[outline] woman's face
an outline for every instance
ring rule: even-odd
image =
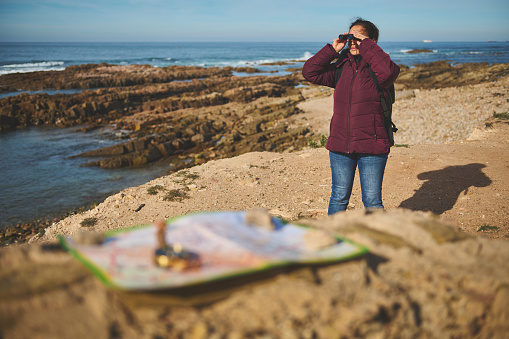
[[[366,37],[366,33],[363,27],[364,26],[356,25],[350,29],[349,33],[359,38],[363,38]],[[359,47],[360,41],[352,39],[353,40],[349,40],[349,46],[350,54],[355,55],[359,55]]]

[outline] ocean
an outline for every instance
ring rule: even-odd
[[[288,42],[278,43],[261,43],[206,42],[202,43],[0,43],[0,75],[10,73],[39,71],[62,70],[67,66],[103,62],[120,65],[137,64],[148,64],[158,67],[177,65],[186,65],[208,67],[216,66],[220,67],[229,66],[237,67],[252,66],[266,72],[276,70],[283,71],[287,66],[262,64],[296,60],[297,64],[302,63],[327,43],[326,42],[292,43]],[[425,63],[441,60],[449,60],[453,63],[480,62],[497,63],[509,63],[509,42],[380,42],[380,46],[387,52],[396,63],[410,66],[417,63]],[[411,54],[405,53],[413,49],[430,49],[432,53]]]
[[[114,144],[121,141],[111,137],[112,133],[105,130],[88,133],[75,132],[71,129],[62,129],[47,127],[34,127],[0,134],[0,148],[2,155],[0,162],[0,227],[27,222],[43,217],[66,213],[92,202],[100,201],[106,197],[128,187],[144,183],[162,174],[168,168],[163,165],[153,165],[142,168],[110,170],[96,168],[80,167],[84,160],[72,156],[92,149]],[[260,69],[266,76],[286,74],[289,67],[301,67],[307,59],[324,46],[326,42],[240,43],[227,42],[181,43],[0,43],[0,75],[19,72],[60,71],[71,65],[105,63],[122,65],[135,64],[148,64],[158,67],[174,65],[187,65],[207,67],[243,67],[248,66]],[[489,63],[509,63],[509,42],[380,42],[380,46],[387,52],[396,63],[409,66],[441,60],[447,60],[453,63],[484,62]],[[41,92],[50,94],[61,93],[72,95],[80,90],[58,91],[49,89]],[[431,53],[410,54],[405,52],[415,49],[430,49]],[[0,100],[5,97],[19,94],[24,91],[0,94]],[[293,62],[292,66],[277,64],[281,62]],[[236,73],[238,77],[245,73]]]

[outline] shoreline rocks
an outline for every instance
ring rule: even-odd
[[[306,145],[305,135],[309,132],[306,128],[288,129],[289,123],[282,121],[298,113],[297,104],[304,99],[296,87],[301,80],[299,73],[283,76],[260,76],[238,77],[231,76],[232,68],[167,67],[162,69],[145,65],[117,66],[101,64],[74,66],[60,72],[45,72],[48,77],[46,82],[41,78],[43,74],[18,74],[0,78],[0,83],[15,79],[18,87],[26,88],[51,85],[70,78],[80,78],[79,87],[115,86],[119,84],[131,86],[102,88],[70,95],[60,94],[50,96],[46,94],[33,95],[25,94],[0,100],[0,131],[12,130],[19,126],[48,124],[64,127],[88,125],[87,129],[97,128],[106,124],[114,125],[118,130],[129,130],[129,140],[123,144],[79,155],[85,157],[103,157],[92,161],[87,165],[105,168],[116,168],[142,165],[163,159],[178,162],[179,157],[185,156],[185,163],[190,158],[221,158],[256,150],[283,150],[294,143],[297,148]],[[173,80],[194,79],[187,82]],[[74,87],[79,86],[70,83],[66,86]]]
[[[159,68],[146,65],[117,66],[105,64],[70,66],[62,71],[7,74],[0,76],[0,91],[5,92],[21,90],[33,90],[74,88],[85,89],[81,93],[69,94],[25,94],[0,99],[0,131],[9,131],[20,127],[46,124],[65,127],[89,124],[95,126],[113,123],[120,119],[142,113],[151,115],[152,119],[144,122],[153,124],[162,123],[157,114],[178,111],[189,108],[213,107],[235,102],[240,103],[248,103],[262,97],[283,97],[295,95],[300,92],[295,87],[302,83],[307,83],[302,77],[299,70],[295,69],[292,74],[284,76],[258,76],[236,77],[231,75],[235,68],[205,68],[186,66],[174,66]],[[427,64],[418,64],[413,67],[401,66],[402,71],[395,85],[397,90],[441,88],[493,81],[498,78],[509,74],[509,64],[468,64],[452,65],[446,61],[438,61]],[[144,128],[143,122],[124,127],[134,130]],[[257,70],[250,69],[255,75]],[[247,72],[246,68],[238,70]]]
[[[411,68],[407,66],[401,66],[401,72],[395,84],[396,90],[420,89],[437,89],[470,85],[496,81],[498,79],[509,75],[509,64],[495,64],[489,65],[486,63],[471,63],[452,65],[447,61],[436,61],[436,62],[425,64],[416,64]]]

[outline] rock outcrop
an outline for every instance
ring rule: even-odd
[[[0,99],[0,131],[8,131],[21,127],[46,124],[63,127],[80,126],[80,131],[86,131],[108,125],[123,131],[130,131],[125,142],[120,145],[80,155],[94,157],[87,165],[114,168],[143,165],[164,159],[173,164],[174,170],[209,161],[253,151],[279,151],[300,149],[308,144],[308,140],[312,135],[304,123],[296,123],[297,105],[307,99],[303,89],[296,86],[301,83],[307,85],[298,68],[286,76],[256,76],[240,77],[232,76],[233,70],[256,73],[255,69],[210,68],[175,66],[160,68],[144,65],[119,66],[104,64],[71,66],[60,72],[39,72],[0,75],[0,91],[55,89],[84,89],[79,94],[23,94]],[[452,66],[445,61],[403,68],[396,84],[398,98],[414,95],[413,88],[436,88],[491,81],[509,73],[509,65],[464,64]],[[325,90],[314,95],[327,95],[331,91]]]
[[[401,66],[401,72],[395,85],[396,90],[415,89],[433,89],[462,86],[495,81],[500,78],[509,74],[509,64],[496,64],[488,65],[488,63],[469,63],[452,65],[447,61],[437,61],[432,63],[422,64],[417,64],[412,67],[405,66]]]
[[[188,66],[155,67],[148,65],[126,65],[122,66],[103,63],[99,64],[87,64],[71,66],[62,71],[41,71],[37,72],[4,74],[0,78],[0,93],[15,92],[21,90],[33,90],[53,89],[57,90],[68,89],[92,89],[154,84],[213,77],[230,76],[233,68],[221,68],[213,67],[207,68]]]
[[[324,266],[292,268],[283,272],[272,272],[264,277],[248,277],[198,288],[156,293],[125,293],[108,289],[80,264],[56,245],[36,244],[0,250],[0,335],[4,338],[53,337],[176,338],[489,338],[504,338],[509,330],[509,242],[494,241],[461,233],[438,217],[420,212],[395,210],[390,212],[365,215],[362,211],[313,220],[300,220],[303,224],[347,237],[370,247],[370,253],[362,258],[343,263]]]
[[[295,87],[299,83],[295,77],[232,77],[232,68],[207,68],[176,66],[161,68],[145,65],[115,66],[99,64],[93,65],[72,66],[61,72],[42,72],[7,74],[0,77],[0,88],[5,91],[48,89],[83,89],[82,93],[68,94],[22,94],[5,98],[0,100],[0,130],[11,130],[17,127],[46,124],[64,127],[87,124],[99,125],[113,122],[117,118],[131,115],[140,112],[168,112],[186,108],[194,108],[219,105],[229,102],[248,102],[262,96],[281,96],[289,88]]]
[[[433,51],[428,49],[414,49],[404,52],[410,54],[427,53],[433,53]]]
[[[295,107],[303,98],[296,86],[299,82],[299,73],[288,76],[273,76],[233,77],[231,68],[170,67],[158,68],[145,65],[117,66],[101,64],[68,67],[65,71],[11,75],[0,80],[25,89],[54,88],[100,88],[71,95],[23,94],[0,100],[0,130],[10,130],[24,126],[48,124],[64,127],[86,125],[79,130],[85,131],[112,123],[119,130],[128,131],[129,140],[124,143],[79,155],[85,157],[95,157],[86,165],[113,168],[144,165],[164,158],[173,164],[173,169],[188,167],[212,158],[223,158],[250,151],[267,150],[281,151],[288,148],[298,148],[308,144],[304,136],[310,131],[304,127],[289,128],[290,123],[284,120],[300,111]]]

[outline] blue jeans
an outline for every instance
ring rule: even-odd
[[[332,190],[328,210],[328,214],[330,215],[340,211],[346,211],[352,191],[356,168],[358,165],[362,196],[362,201],[366,209],[379,208],[383,208],[382,199],[382,184],[384,172],[388,156],[388,154],[349,154],[333,152],[329,152],[330,162],[332,177]]]

